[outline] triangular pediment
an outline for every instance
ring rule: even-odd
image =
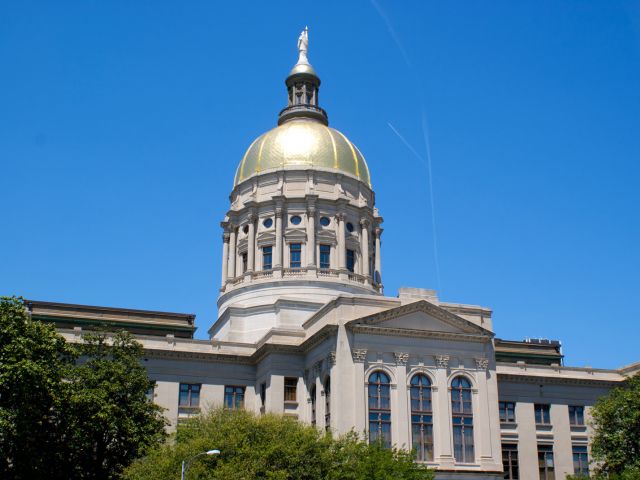
[[[425,300],[422,300],[350,321],[348,325],[353,327],[364,326],[383,328],[393,330],[436,332],[448,334],[454,334],[489,336],[493,336],[492,332]]]

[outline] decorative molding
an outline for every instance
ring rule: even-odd
[[[374,335],[403,337],[416,338],[432,338],[465,342],[486,343],[490,337],[484,335],[480,335],[461,333],[456,333],[437,331],[422,330],[394,327],[383,327],[355,324],[348,324],[346,328],[355,333],[361,333]]]
[[[436,355],[438,356],[434,356],[436,362],[436,366],[439,368],[448,368],[449,364],[450,357],[447,355]]]
[[[319,360],[313,364],[313,370],[314,376],[319,376],[322,371],[323,364],[323,360]]]
[[[477,335],[481,336],[487,339],[495,336],[492,332],[425,300],[419,300],[419,301],[380,312],[348,322],[347,325],[368,325],[375,326],[383,323],[389,320],[397,318],[401,316],[417,312],[421,312],[431,316],[447,324],[460,329],[462,333]]]
[[[360,363],[366,361],[367,353],[367,349],[353,349],[352,352],[353,361],[355,362],[359,362]]]
[[[486,358],[474,358],[475,361],[477,369],[482,370],[487,370],[489,365],[489,360]]]
[[[327,355],[326,359],[327,361],[327,367],[330,368],[330,367],[335,365],[336,363],[336,352],[334,351],[330,351]]]
[[[395,360],[397,365],[406,365],[408,361],[409,357],[409,353],[401,352],[394,352],[394,354]]]

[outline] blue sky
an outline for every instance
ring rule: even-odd
[[[640,360],[640,310],[640,2],[506,1],[478,2],[392,1],[324,2],[82,2],[3,2],[0,6],[0,127],[1,203],[4,214],[0,248],[0,292],[42,300],[197,313],[200,339],[215,318],[221,249],[220,221],[225,213],[236,166],[254,137],[275,126],[278,111],[286,104],[284,78],[296,59],[296,38],[306,24],[310,29],[310,59],[323,80],[320,98],[332,124],[357,144],[368,160],[379,209],[384,217],[383,272],[387,295],[395,295],[399,286],[435,288],[443,300],[493,307],[495,333],[502,338],[546,337],[562,340],[568,364],[614,367]]]

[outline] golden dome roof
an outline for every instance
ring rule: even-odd
[[[234,185],[237,185],[248,178],[267,170],[289,167],[298,167],[302,169],[318,167],[336,170],[348,175],[355,177],[370,187],[370,177],[368,167],[363,156],[354,144],[349,141],[342,133],[319,122],[313,120],[300,118],[288,121],[258,137],[251,145],[245,154],[237,170]]]

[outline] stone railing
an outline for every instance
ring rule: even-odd
[[[232,285],[233,286],[234,286],[244,282],[244,276],[238,276],[236,277],[235,277],[228,279],[228,283]]]
[[[285,277],[289,277],[302,276],[306,274],[307,270],[307,268],[284,268],[283,271],[283,276]]]
[[[357,274],[353,273],[349,273],[348,276],[349,281],[357,282],[358,283],[365,284],[367,281],[367,277]]]
[[[273,271],[274,270],[270,269],[268,270],[258,271],[252,273],[252,279],[271,278],[273,277]]]
[[[319,269],[318,272],[318,276],[321,277],[339,277],[339,270],[331,269]]]

